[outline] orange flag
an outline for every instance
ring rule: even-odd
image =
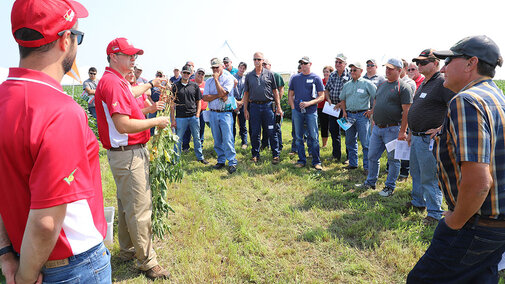
[[[74,60],[71,70],[67,73],[65,74],[71,77],[75,80],[81,83],[82,83],[78,69],[76,65],[76,61]]]

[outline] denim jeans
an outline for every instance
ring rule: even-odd
[[[419,207],[427,207],[428,216],[430,216],[438,220],[442,217],[442,211],[441,207],[443,195],[438,185],[436,160],[432,152],[429,148],[431,140],[429,136],[416,136],[412,135],[411,138],[410,161],[410,165],[412,180],[412,205]]]
[[[333,116],[329,116],[329,131],[331,136],[332,142],[332,155],[334,159],[340,160],[341,158],[341,143],[340,126],[338,125],[337,118]],[[339,118],[341,117],[340,115]]]
[[[273,103],[271,102],[269,103],[261,104],[251,103],[249,111],[250,117],[249,119],[250,125],[252,153],[252,157],[260,157],[261,135],[261,127],[267,130],[267,134],[269,138],[270,143],[273,157],[279,157],[279,143],[277,135],[274,128],[275,120],[275,115],[272,108]]]
[[[197,160],[203,160],[204,158],[202,151],[202,147],[199,133],[200,129],[200,119],[195,116],[190,117],[176,117],[176,122],[177,128],[176,133],[180,138],[177,143],[175,151],[180,154],[181,152],[182,137],[188,128],[189,128],[193,137],[194,149]]]
[[[375,186],[378,178],[380,162],[379,160],[383,153],[386,149],[385,144],[397,138],[399,133],[400,126],[395,126],[384,128],[379,128],[378,126],[374,126],[372,132],[369,142],[368,163],[369,170],[367,179],[365,183],[369,185]],[[393,189],[395,188],[397,178],[398,178],[400,167],[400,160],[394,159],[395,150],[387,153],[389,169],[385,185]]]
[[[312,165],[316,165],[321,163],[320,158],[319,146],[318,137],[317,116],[317,112],[309,113],[302,113],[294,108],[292,111],[292,117],[295,128],[296,141],[297,145],[297,149],[299,160],[297,162],[306,165],[306,160],[305,149],[303,139],[303,134],[305,131],[305,123],[307,127],[306,129],[308,134],[307,141],[309,151],[312,155]]]
[[[274,129],[277,134],[278,139],[279,143],[279,151],[282,151],[283,147],[282,135],[282,131],[281,129],[282,127],[282,117],[279,117],[279,115],[275,115],[275,125]],[[281,121],[281,122],[277,123],[277,120]]]
[[[96,112],[96,108],[93,106],[88,106],[88,109],[91,115],[96,119],[97,117]]]
[[[82,253],[68,258],[69,264],[64,266],[52,268],[42,268],[41,272],[43,273],[43,283],[112,283],[111,276],[111,267],[110,260],[111,256],[109,251],[102,242],[100,244]]]
[[[153,113],[148,113],[148,119],[153,118],[155,118],[157,115],[157,111]],[[151,137],[154,135],[155,129],[157,127],[153,127],[150,129],[150,133]]]
[[[185,150],[190,148],[190,145],[189,145],[191,137],[191,131],[189,127],[185,132],[183,137],[182,140],[182,150]],[[202,147],[203,147],[204,138],[205,126],[205,122],[203,118],[203,115],[201,114],[199,119],[200,121],[200,139]]]
[[[241,138],[242,145],[247,145],[248,143],[248,133],[246,125],[246,120],[244,115],[243,106],[239,109],[239,113],[233,112],[233,120],[234,124],[233,129],[233,133],[234,139],[236,136],[236,129],[237,119],[238,117],[239,133],[239,134]]]
[[[430,245],[423,256],[419,260],[408,276],[407,283],[452,283],[456,284],[467,283],[498,283],[497,265],[501,259],[502,255],[505,250],[505,228],[494,228],[474,225],[470,223],[465,224],[463,228],[459,230],[453,230],[446,225],[445,218],[440,220],[434,234]]]
[[[348,117],[356,120],[352,126],[346,131],[346,135],[345,140],[348,151],[349,166],[358,167],[358,147],[357,138],[359,137],[362,146],[363,156],[363,169],[368,170],[368,139],[367,135],[369,127],[369,119],[363,114],[366,112],[361,112],[357,113],[347,113]]]
[[[233,118],[231,112],[220,112],[210,111],[210,124],[213,137],[214,141],[214,149],[217,155],[217,163],[225,163],[228,159],[228,165],[231,166],[237,164],[236,154],[234,145],[233,132]]]

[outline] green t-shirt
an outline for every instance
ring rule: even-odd
[[[370,107],[370,99],[375,98],[376,92],[377,87],[370,81],[366,79],[360,78],[356,81],[352,80],[345,83],[341,92],[340,97],[341,100],[345,100],[346,104],[346,111],[355,111],[368,110]]]
[[[376,98],[373,116],[376,125],[397,124],[401,123],[403,110],[402,107],[403,104],[412,104],[412,90],[409,85],[401,80],[399,80],[391,83],[387,81],[378,87],[375,98]]]

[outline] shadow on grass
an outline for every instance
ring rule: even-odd
[[[125,262],[125,261],[120,260],[118,256],[113,255],[111,258],[112,276],[112,281],[115,282],[125,281],[129,282],[129,280],[131,280],[140,276],[140,272],[139,270],[135,268],[135,261],[133,260]]]

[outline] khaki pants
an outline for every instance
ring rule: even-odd
[[[151,220],[152,210],[152,199],[149,181],[149,156],[145,148],[122,151],[107,151],[108,160],[114,177],[117,188],[118,218],[118,236],[120,248],[120,255],[126,258],[134,255],[137,259],[137,265],[140,270],[145,271],[157,265],[156,254],[152,246],[152,224]]]

